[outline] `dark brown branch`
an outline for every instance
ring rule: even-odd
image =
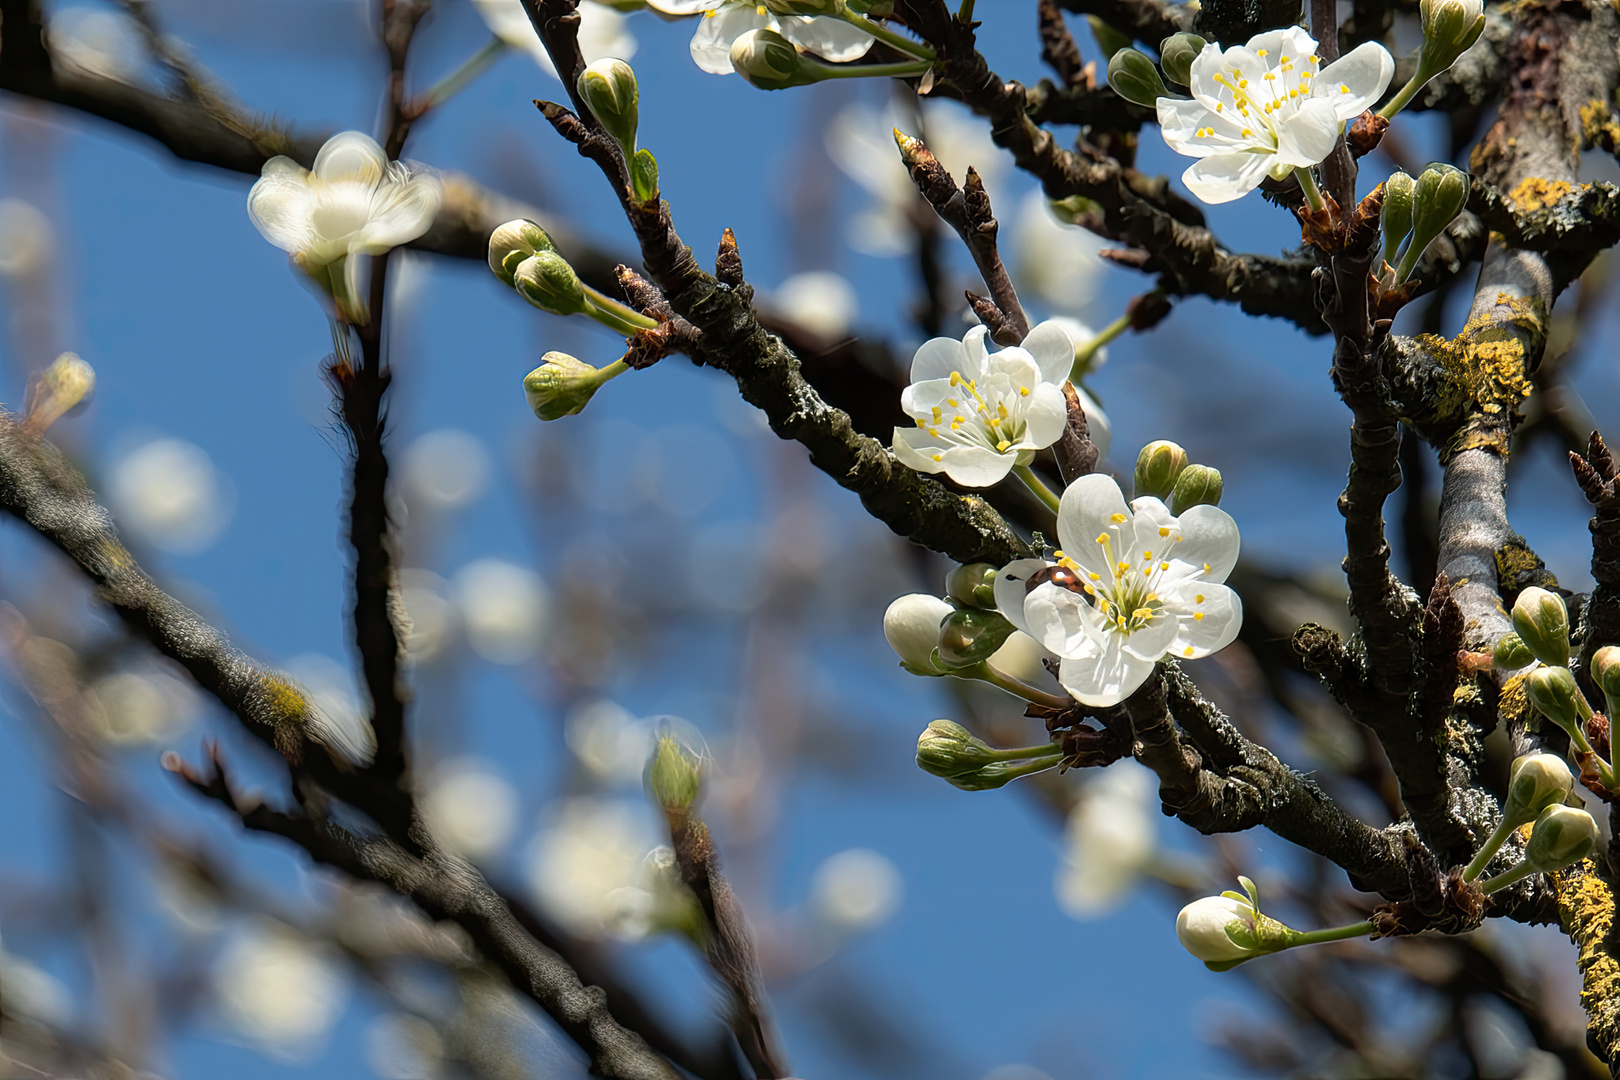
[[[941,219],[951,226],[968,248],[990,293],[990,302],[982,309],[975,305],[995,342],[1006,346],[1017,345],[1029,332],[1029,323],[997,248],[998,224],[978,173],[970,166],[963,187],[959,189],[953,178],[921,140],[902,134],[897,136],[900,155],[916,187]]]
[[[1182,6],[1157,0],[1058,0],[1059,7],[1070,12],[1093,15],[1112,28],[1156,49],[1163,39],[1175,33],[1192,28],[1192,12]]]

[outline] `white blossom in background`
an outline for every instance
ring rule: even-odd
[[[442,1040],[433,1024],[415,1015],[401,1012],[391,1012],[375,1018],[368,1026],[365,1034],[366,1060],[373,1073],[384,1080],[436,1080],[449,1074],[445,1061],[445,1049]]]
[[[695,932],[702,921],[696,898],[681,880],[674,850],[661,844],[644,855],[635,883],[612,890],[604,898],[603,924],[609,933],[620,940],[637,941],[668,931]]]
[[[900,872],[888,858],[870,849],[856,848],[839,852],[824,860],[814,872],[810,886],[809,911],[818,924],[840,935],[848,935],[871,930],[887,921],[898,909],[903,899],[904,883]]]
[[[648,6],[661,13],[674,16],[701,15],[689,48],[693,59],[702,70],[716,75],[734,73],[729,51],[736,40],[752,30],[776,31],[800,49],[832,62],[846,62],[858,59],[870,49],[875,38],[838,17],[777,15],[760,0],[648,0]]]
[[[781,313],[803,328],[828,339],[840,339],[847,335],[858,313],[858,297],[854,287],[844,276],[828,271],[810,271],[791,276],[782,282],[773,293],[774,302]]]
[[[400,571],[400,599],[408,624],[403,627],[405,652],[410,663],[426,663],[440,656],[453,639],[459,618],[456,606],[445,596],[449,585],[438,575],[426,570],[408,568]]]
[[[986,344],[988,332],[983,326],[972,328],[963,340],[936,337],[923,344],[913,359],[909,385],[902,393],[901,408],[916,421],[916,428],[895,428],[892,450],[901,463],[926,474],[943,472],[964,486],[987,487],[1004,479],[1015,464],[1028,464],[1036,450],[1046,448],[1061,438],[1067,426],[1067,405],[1061,387],[1068,380],[1076,346],[1062,328],[1049,321],[1033,328],[1020,345],[990,353]]]
[[[73,996],[59,980],[34,964],[0,948],[0,985],[3,989],[7,1011],[60,1030],[70,1030],[74,1020]],[[0,1061],[7,1060],[0,1054]]]
[[[137,83],[148,60],[141,30],[134,20],[124,12],[105,7],[54,7],[47,22],[45,38],[55,64],[76,68],[90,74],[129,84]]]
[[[54,230],[45,214],[28,202],[15,198],[2,198],[0,202],[0,276],[13,281],[28,279],[40,271],[46,264],[55,241]]]
[[[368,719],[369,709],[351,671],[331,658],[320,654],[310,653],[297,656],[286,663],[284,669],[306,692],[314,713],[310,726],[312,736],[353,764],[369,763],[376,751],[376,738]]]
[[[994,589],[999,611],[1060,659],[1059,681],[1078,702],[1099,707],[1117,704],[1144,683],[1161,657],[1195,658],[1209,655],[1235,640],[1243,615],[1237,594],[1222,583],[1236,564],[1240,540],[1235,522],[1216,506],[1198,505],[1175,517],[1158,498],[1142,497],[1127,505],[1115,480],[1097,472],[1075,480],[1063,493],[1056,522],[1062,548],[1050,559],[1017,560],[998,573]],[[1065,571],[1074,589],[1046,579],[1030,590],[1026,584],[1037,572],[1048,577],[1057,570]]]
[[[537,654],[544,634],[549,601],[547,589],[539,576],[529,569],[499,559],[487,558],[467,564],[454,575],[452,586],[469,643],[480,657],[494,663],[511,665],[523,663]]]
[[[491,469],[490,457],[482,441],[469,432],[446,428],[429,432],[413,440],[400,455],[399,464],[401,483],[409,506],[439,513],[450,513],[465,509],[475,503],[487,488]]]
[[[835,164],[873,197],[873,203],[854,216],[847,239],[852,249],[879,257],[911,255],[917,239],[911,222],[920,205],[923,212],[932,214],[915,188],[895,146],[893,130],[914,131],[919,127],[917,115],[906,115],[892,105],[884,110],[858,103],[844,109],[835,116],[827,128],[826,147]],[[945,104],[923,102],[919,136],[954,178],[961,179],[971,165],[978,173],[995,205],[1001,205],[1005,153],[992,142],[987,126],[972,119],[966,112]]]
[[[292,1062],[312,1059],[341,1014],[347,988],[345,976],[332,956],[282,924],[269,919],[257,919],[235,935],[218,960],[213,979],[218,1002],[227,1021],[266,1055]]]
[[[652,723],[637,718],[613,701],[602,699],[574,706],[565,719],[565,742],[573,753],[600,782],[619,785],[639,784],[656,741]]]
[[[442,845],[473,860],[487,859],[499,853],[513,837],[520,804],[516,791],[496,771],[489,762],[464,756],[433,766],[419,796],[419,807],[429,828]]]
[[[610,933],[609,921],[622,915],[616,903],[610,905],[608,897],[618,889],[640,885],[646,855],[656,844],[644,805],[593,797],[575,797],[554,804],[527,852],[527,878],[532,893],[545,910],[574,934],[598,939]]]
[[[1208,204],[1226,203],[1249,193],[1268,176],[1282,180],[1296,168],[1314,166],[1330,154],[1344,122],[1358,116],[1381,98],[1394,73],[1394,60],[1385,48],[1371,41],[1320,69],[1315,38],[1298,26],[1255,36],[1246,45],[1223,49],[1216,43],[1208,43],[1191,65],[1191,100],[1163,97],[1156,100],[1157,117],[1165,141],[1175,152],[1198,159],[1181,177],[1191,193]]]
[[[1092,302],[1105,263],[1098,254],[1107,242],[1087,229],[1060,220],[1042,191],[1036,188],[1028,193],[1019,205],[1012,233],[1012,269],[1020,295],[1033,294],[1055,311],[1068,313],[1084,311]],[[1076,337],[1077,345],[1088,339]]]
[[[637,40],[630,34],[624,14],[600,3],[587,1],[579,5],[580,22],[578,40],[582,55],[587,64],[606,58],[631,59],[637,50]],[[475,7],[492,33],[510,47],[529,53],[544,72],[556,78],[555,68],[519,0],[474,0]]]
[[[344,269],[329,282],[350,317],[358,311],[360,261],[348,256],[377,255],[422,236],[433,223],[443,194],[437,177],[401,162],[389,160],[375,140],[356,130],[334,134],[317,154],[311,171],[284,155],[268,159],[248,196],[248,214],[265,239],[289,253],[300,267],[312,275],[342,259]]]
[[[1062,910],[1079,921],[1097,918],[1112,912],[1126,899],[1155,854],[1156,782],[1147,770],[1128,758],[1101,771],[1084,787],[1083,794],[1069,814],[1062,861],[1055,876],[1054,891]]]
[[[120,527],[151,546],[176,554],[194,554],[210,547],[218,538],[231,517],[233,498],[228,482],[202,448],[180,439],[166,438],[151,441],[120,457],[110,468],[108,495]]]
[[[99,707],[95,711],[101,734],[108,742],[126,745],[154,743],[168,740],[187,728],[196,717],[201,703],[193,684],[160,670],[124,671],[101,676],[91,685],[91,692]]]

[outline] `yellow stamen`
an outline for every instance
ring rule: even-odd
[[[1110,516],[1110,522],[1117,524],[1123,524],[1127,519],[1126,515],[1119,513],[1115,513]]]
[[[1202,621],[1205,617],[1205,613],[1201,612],[1195,612],[1193,618],[1194,616],[1195,621]]]

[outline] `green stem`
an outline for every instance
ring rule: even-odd
[[[948,672],[958,678],[984,681],[1024,700],[1055,709],[1066,709],[1074,704],[1069,698],[1048,693],[1028,685],[1016,678],[991,666],[986,660],[977,664]]]
[[[835,79],[871,77],[907,77],[924,74],[932,67],[932,61],[923,60],[864,65],[829,65],[809,62],[806,58],[802,70],[813,74],[816,81]]]
[[[958,15],[958,21],[964,25],[971,24],[974,12],[975,0],[961,0]]]
[[[1396,284],[1404,283],[1411,275],[1428,244],[1418,245],[1415,236],[1409,241],[1407,250],[1396,268],[1395,279]]]
[[[1061,747],[1052,743],[1048,743],[1037,746],[1024,748],[1006,749],[991,748],[989,754],[995,761],[1013,761],[1034,758],[1062,757]]]
[[[1102,348],[1124,334],[1132,325],[1131,316],[1128,312],[1112,322],[1087,343],[1076,347],[1074,361],[1071,368],[1070,381],[1078,384],[1083,377],[1089,373],[1095,354]]]
[[[1424,85],[1432,78],[1432,74],[1426,71],[1421,65],[1412,78],[1385,106],[1378,111],[1378,115],[1387,120],[1391,119],[1401,111]]]
[[[1060,497],[1051,490],[1028,465],[1015,465],[1012,470],[1025,484],[1054,514],[1058,512],[1060,505]]]
[[[1058,762],[1054,759],[1045,759],[1032,762],[1024,766],[1011,768],[1000,774],[1007,777],[1008,781],[1025,776],[1049,770],[1057,766]]]
[[[500,37],[494,37],[480,50],[426,91],[418,100],[419,107],[424,111],[439,106],[464,88],[505,53],[509,47]]]
[[[1509,834],[1523,822],[1514,823],[1505,818],[1465,868],[1462,875],[1462,881],[1472,881],[1476,879],[1500,848]]]
[[[928,45],[916,42],[844,6],[839,14],[846,21],[881,41],[908,55],[932,62],[936,57],[935,51]]]
[[[599,369],[597,383],[598,387],[621,374],[632,369],[623,357]]]
[[[1294,171],[1307,203],[1313,211],[1319,212],[1325,209],[1323,198],[1309,169],[1304,167],[1297,167]]]
[[[1535,866],[1525,860],[1509,870],[1501,874],[1483,881],[1480,885],[1484,893],[1488,895],[1513,884],[1539,871]]]
[[[659,323],[587,285],[583,289],[587,303],[586,314],[604,325],[628,337],[642,330],[655,328]]]
[[[1364,920],[1360,922],[1344,926],[1305,932],[1296,932],[1290,940],[1289,947],[1317,944],[1363,937],[1372,933],[1375,928],[1370,920]]]

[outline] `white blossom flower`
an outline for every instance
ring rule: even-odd
[[[432,769],[419,801],[423,818],[436,839],[446,847],[471,859],[486,859],[499,853],[511,838],[518,811],[518,794],[489,764],[474,758],[459,758],[442,763]]]
[[[637,51],[637,40],[628,32],[625,15],[601,3],[585,2],[577,9],[580,19],[578,37],[581,53],[587,64],[606,58],[630,59]],[[476,8],[491,32],[508,46],[528,53],[547,74],[556,77],[554,66],[519,0],[474,0]]]
[[[1105,265],[1099,253],[1105,246],[1105,240],[1087,229],[1059,219],[1044,192],[1035,188],[1025,196],[1018,208],[1013,231],[1013,269],[1020,293],[1031,293],[1056,311],[1073,312],[1086,308],[1094,297],[1096,283]],[[1087,340],[1076,337],[1077,345]]]
[[[843,276],[831,271],[810,271],[793,275],[782,282],[773,292],[774,301],[784,314],[802,328],[828,339],[841,339],[848,333],[858,311],[858,297],[854,286]]]
[[[1117,704],[1145,682],[1161,657],[1194,658],[1208,655],[1231,643],[1241,626],[1241,604],[1235,592],[1222,584],[1238,559],[1239,533],[1231,517],[1212,505],[1195,505],[1177,518],[1155,497],[1142,497],[1127,505],[1116,481],[1096,472],[1076,479],[1063,494],[1056,522],[1062,547],[1054,560],[1026,559],[1009,564],[997,577],[994,589],[999,610],[1012,622],[1060,658],[1059,681],[1078,702],[1099,707]]]
[[[0,277],[15,281],[28,280],[47,264],[55,244],[55,234],[50,222],[43,212],[31,204],[16,198],[0,198]]]
[[[875,39],[863,30],[837,17],[778,15],[759,0],[648,0],[648,6],[661,13],[675,16],[702,15],[690,45],[691,56],[701,69],[712,74],[728,74],[734,71],[730,56],[731,44],[751,30],[769,30],[780,34],[799,49],[835,63],[853,61],[865,55]]]
[[[488,484],[491,465],[489,455],[481,441],[473,434],[456,429],[447,428],[431,431],[415,439],[404,451],[399,464],[408,507],[442,513],[448,513],[466,509],[481,496]]]
[[[281,155],[266,162],[248,197],[249,216],[267,240],[291,254],[300,267],[311,273],[352,255],[376,255],[420,237],[432,224],[442,198],[438,178],[399,162],[390,162],[379,145],[363,133],[348,130],[332,136],[317,154],[312,171]],[[344,282],[332,281],[334,289],[345,288],[349,297],[358,295],[359,260],[346,261]]]
[[[1078,920],[1097,918],[1114,910],[1133,888],[1155,851],[1156,786],[1150,772],[1128,759],[1111,766],[1090,782],[1068,817],[1066,851],[1053,883],[1056,896],[1065,913]]]
[[[887,857],[871,849],[855,848],[836,853],[822,862],[813,874],[810,890],[809,907],[818,923],[842,936],[870,930],[887,921],[900,906],[905,886],[899,871]]]
[[[231,1023],[263,1051],[284,1060],[306,1060],[339,1018],[346,989],[343,974],[329,954],[278,922],[261,918],[236,937],[222,956],[214,977],[219,1001]]]
[[[109,497],[122,525],[140,539],[166,551],[190,555],[206,549],[219,537],[232,514],[233,493],[227,477],[220,473],[204,449],[181,439],[163,438],[148,442],[121,456],[110,472]]]
[[[55,7],[46,27],[45,37],[56,65],[77,68],[87,73],[127,84],[139,84],[148,53],[139,24],[123,11],[86,6]]]
[[[902,394],[902,409],[916,421],[916,429],[895,428],[892,451],[904,465],[925,473],[945,472],[957,483],[974,487],[990,486],[1004,479],[1015,464],[1027,464],[1035,451],[1050,446],[1064,435],[1068,409],[1061,388],[1068,377],[1074,358],[1075,344],[1060,326],[1049,321],[1034,327],[1019,345],[990,353],[986,347],[987,329],[975,326],[962,341],[944,337],[927,340],[914,356],[910,384]]]
[[[701,919],[695,895],[682,883],[673,848],[658,845],[643,857],[634,883],[611,890],[603,899],[603,924],[613,936],[624,941],[641,940],[668,930],[696,931]]]
[[[1234,940],[1234,936],[1252,942],[1257,915],[1251,903],[1226,895],[1201,898],[1187,905],[1179,912],[1176,926],[1179,942],[1195,957],[1208,963],[1220,963],[1248,958],[1262,952],[1253,945]]]
[[[1387,50],[1377,43],[1367,42],[1320,70],[1316,40],[1298,26],[1254,36],[1246,46],[1223,49],[1213,42],[1205,46],[1190,68],[1192,100],[1159,98],[1156,103],[1159,124],[1167,144],[1178,153],[1199,159],[1181,177],[1191,192],[1205,203],[1221,203],[1237,199],[1259,185],[1268,174],[1280,179],[1297,168],[1314,166],[1330,154],[1344,122],[1361,114],[1381,97],[1393,76],[1394,62]]]
[[[486,558],[468,564],[456,573],[453,583],[456,597],[469,642],[479,656],[493,663],[512,665],[523,663],[536,655],[546,628],[550,596],[543,580],[531,570],[503,560]]]
[[[544,829],[536,836],[528,854],[528,879],[533,893],[548,913],[577,935],[599,938],[617,928],[624,915],[623,897],[607,900],[618,889],[644,885],[644,862],[653,844],[653,833],[641,804],[581,796],[558,802]]]
[[[923,101],[919,113],[906,114],[892,104],[883,110],[861,103],[844,108],[832,120],[825,139],[827,151],[838,168],[874,197],[874,204],[858,213],[849,225],[848,242],[857,252],[880,257],[908,255],[916,245],[916,234],[911,224],[915,212],[932,213],[917,191],[894,145],[893,130],[918,131],[932,153],[954,176],[961,177],[970,165],[977,171],[994,205],[1002,205],[1001,175],[1007,156],[992,142],[986,126],[973,121],[960,110],[949,105]]]

